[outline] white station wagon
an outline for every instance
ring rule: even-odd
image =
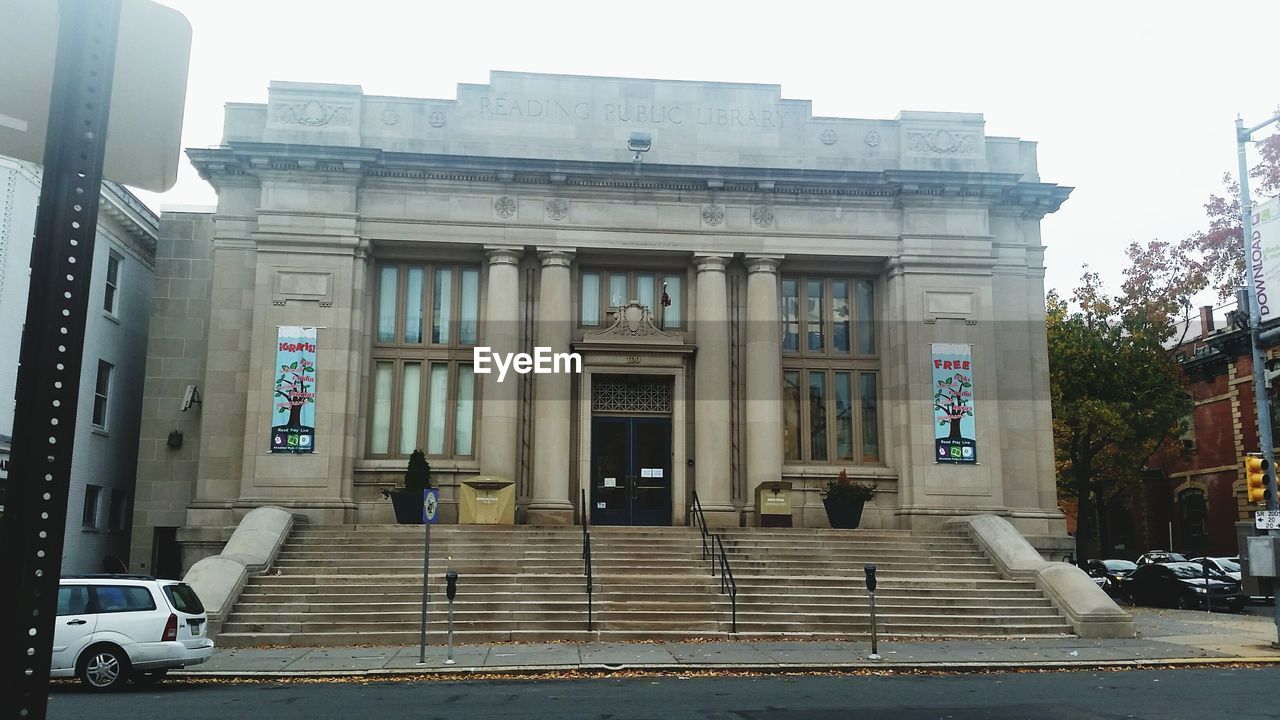
[[[168,670],[205,662],[213,653],[213,642],[207,638],[207,615],[194,590],[180,581],[121,575],[63,576],[59,589],[50,677],[79,677],[90,689],[102,691],[115,689],[131,678],[137,681],[159,680]]]

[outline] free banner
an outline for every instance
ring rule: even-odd
[[[278,331],[277,350],[272,410],[272,427],[270,443],[270,453],[311,453],[315,451],[317,329],[313,327],[279,326]]]
[[[1260,319],[1265,322],[1280,316],[1280,306],[1274,307],[1269,303],[1273,294],[1280,303],[1280,273],[1280,198],[1273,198],[1255,206],[1252,222],[1251,252],[1253,256],[1253,268]]]
[[[974,413],[972,345],[967,344],[933,343],[931,347],[935,438],[935,462],[940,463],[953,463],[972,464],[977,462],[976,439],[976,424]]]

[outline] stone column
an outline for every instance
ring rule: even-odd
[[[747,319],[745,331],[745,428],[747,492],[753,497],[759,483],[780,480],[782,471],[781,334],[779,311],[778,274],[779,258],[747,256]]]
[[[573,523],[574,507],[569,496],[571,401],[572,376],[568,374],[534,374],[534,431],[532,496],[528,509],[528,523],[542,525],[568,525]],[[535,329],[535,346],[549,348],[553,352],[569,352],[572,326],[571,252],[557,250],[540,252],[541,267],[538,314]]]
[[[738,526],[737,513],[732,503],[731,472],[731,424],[728,302],[726,284],[726,258],[719,256],[698,256],[696,260],[696,309],[695,326],[698,349],[695,376],[695,400],[694,404],[696,488],[708,525]]]
[[[480,473],[515,480],[517,472],[517,422],[519,377],[509,373],[503,382],[498,382],[498,373],[492,372],[481,376]],[[522,250],[518,248],[494,248],[487,251],[488,269],[485,312],[481,345],[489,347],[493,353],[511,354],[519,350],[519,266]]]

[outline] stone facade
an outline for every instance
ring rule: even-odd
[[[220,532],[256,505],[284,505],[318,523],[387,522],[392,512],[380,493],[402,475],[408,449],[426,446],[450,521],[460,480],[481,473],[516,481],[520,522],[571,523],[588,488],[590,510],[613,511],[615,491],[669,493],[658,522],[686,524],[693,490],[712,524],[753,524],[756,486],[790,479],[795,524],[826,525],[819,490],[841,470],[880,489],[863,525],[934,528],[957,514],[997,512],[1030,534],[1062,534],[1054,487],[1039,221],[1065,201],[1070,189],[1039,181],[1034,142],[987,136],[979,114],[904,112],[891,121],[813,117],[808,102],[783,99],[777,86],[494,73],[488,85],[461,85],[453,101],[368,96],[355,86],[272,82],[268,104],[228,104],[223,146],[187,152],[220,197],[208,240],[213,269],[198,456],[183,533]],[[316,452],[284,455],[268,453],[277,326],[319,326]],[[972,343],[976,370],[977,465],[935,464],[930,343]],[[471,345],[510,351],[542,346],[581,354],[581,374],[497,377],[473,372]],[[608,477],[605,466],[623,453],[603,441],[605,430],[620,437],[627,457],[653,457],[639,479]],[[634,133],[649,133],[648,150],[628,148]]]

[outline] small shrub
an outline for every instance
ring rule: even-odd
[[[846,470],[841,470],[837,479],[830,482],[826,485],[826,495],[833,503],[842,504],[850,504],[870,501],[876,493],[875,487],[871,484],[849,480]]]

